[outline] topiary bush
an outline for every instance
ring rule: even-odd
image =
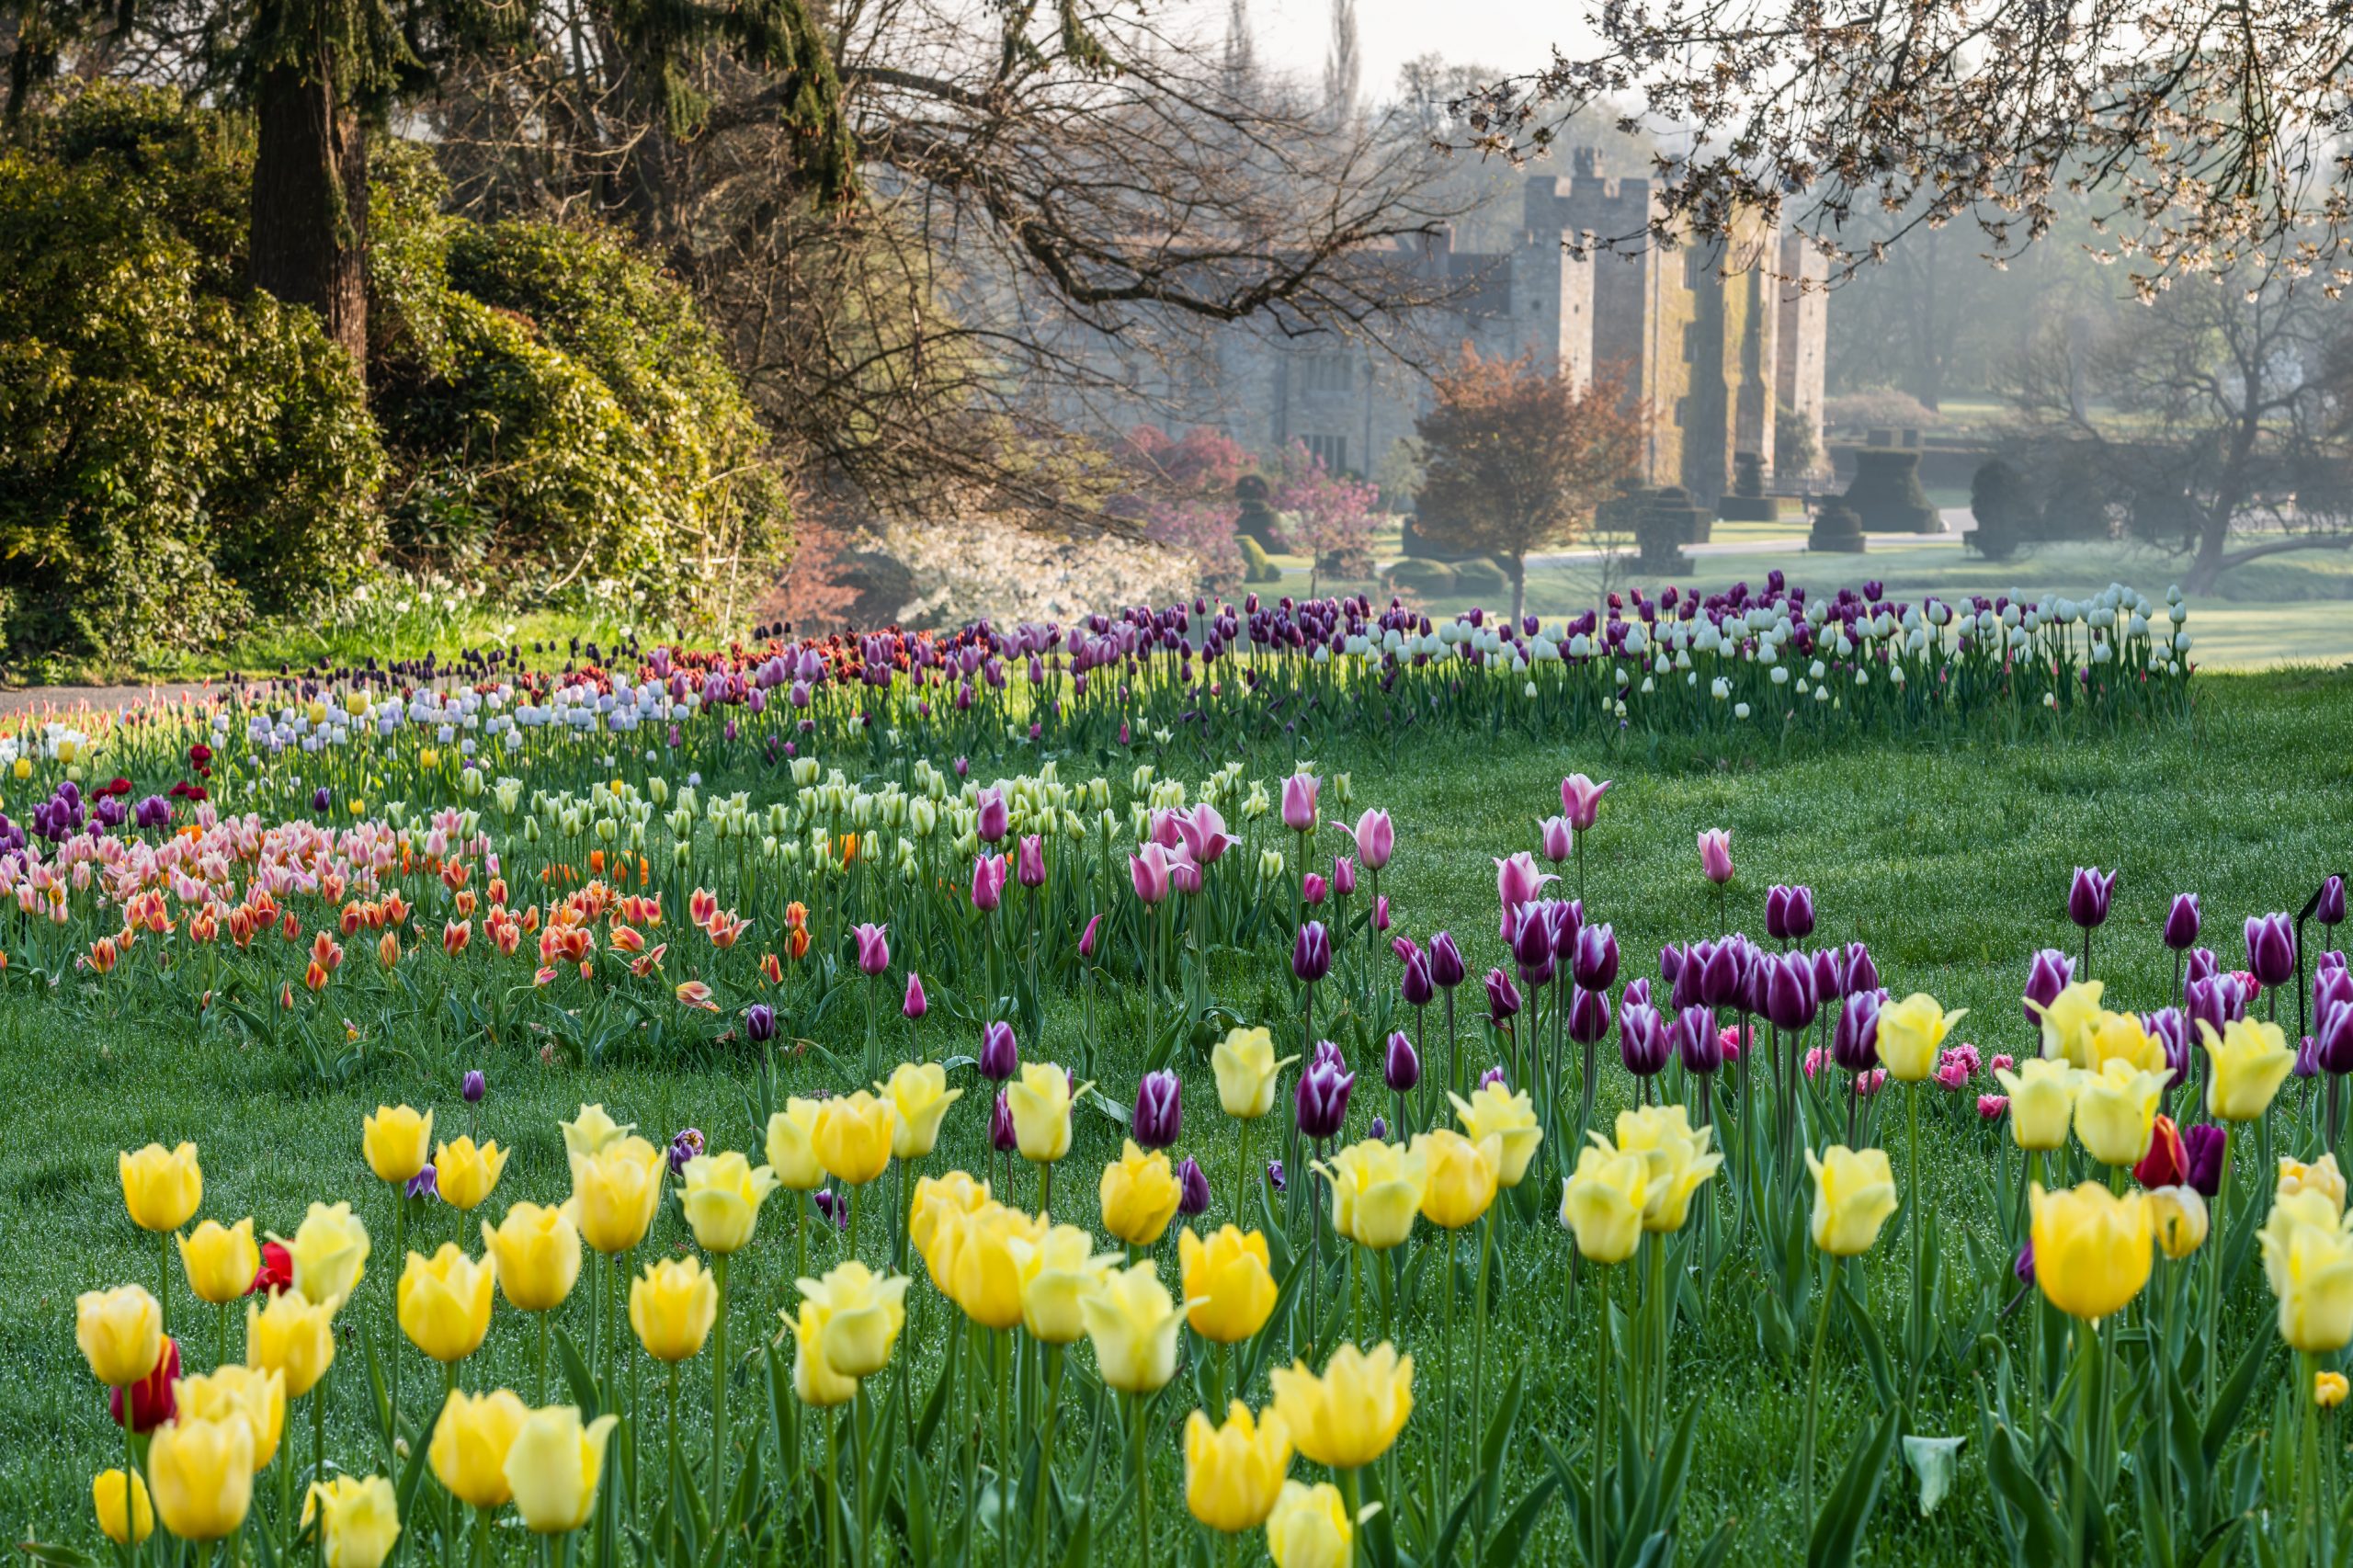
[[[1236,537],[1245,561],[1244,582],[1250,585],[1269,585],[1282,581],[1282,571],[1271,559],[1257,539],[1246,533],[1237,533]]]
[[[1382,575],[1393,591],[1409,592],[1424,597],[1450,597],[1457,592],[1458,577],[1456,568],[1450,563],[1412,557],[1394,562]]]
[[[1457,594],[1477,599],[1488,599],[1509,591],[1509,579],[1501,566],[1488,557],[1475,557],[1454,563]]]

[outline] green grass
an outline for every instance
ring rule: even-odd
[[[1821,940],[1866,940],[1897,994],[1921,988],[1972,1014],[1957,1032],[1990,1052],[2029,1048],[2017,997],[2030,950],[2073,940],[2063,909],[2068,869],[2083,863],[2120,869],[2116,911],[2094,955],[2113,1002],[2148,1009],[2164,1001],[2172,964],[2156,939],[2167,896],[2187,888],[2204,894],[2211,945],[2232,957],[2241,915],[2298,904],[2323,871],[2343,867],[2353,818],[2353,676],[2342,671],[2208,679],[2188,725],[2046,747],[1875,745],[1782,762],[1736,756],[1660,766],[1594,748],[1456,744],[1391,773],[1371,757],[1320,756],[1326,773],[1352,767],[1357,801],[1395,812],[1400,850],[1384,883],[1408,932],[1451,927],[1479,971],[1498,960],[1492,856],[1528,846],[1572,767],[1618,780],[1590,845],[1588,909],[1616,925],[1630,976],[1654,973],[1658,945],[1715,931],[1692,843],[1703,826],[1733,830],[1733,924],[1761,936],[1763,889],[1776,880],[1809,882],[1822,910]],[[490,1075],[480,1130],[516,1149],[490,1212],[518,1198],[554,1200],[567,1187],[556,1120],[596,1100],[658,1139],[692,1123],[722,1147],[753,1147],[746,1102],[753,1063],[739,1045],[592,1070],[544,1064],[524,1045],[472,1043],[429,1065],[381,1057],[360,1084],[330,1091],[307,1085],[292,1062],[169,1018],[123,1013],[103,985],[35,1000],[13,975],[0,1018],[0,1517],[21,1535],[91,1546],[88,1480],[117,1448],[73,1339],[75,1292],[156,1275],[154,1246],[123,1214],[113,1153],[151,1141],[199,1142],[208,1179],[203,1213],[290,1233],[309,1199],[355,1199],[377,1236],[366,1282],[345,1321],[381,1335],[393,1276],[386,1198],[359,1158],[360,1115],[381,1100],[433,1106],[445,1137],[468,1126],[456,1075],[477,1064]],[[1738,1562],[1790,1562],[1803,1555],[1790,1476],[1803,1369],[1759,1350],[1751,1248],[1716,1276],[1703,1322],[1676,1343],[1673,1401],[1703,1401],[1700,1453],[1684,1510],[1693,1540],[1733,1519]],[[1516,1367],[1529,1379],[1523,1421],[1569,1451],[1587,1430],[1594,1351],[1588,1297],[1573,1324],[1560,1319],[1566,1241],[1549,1218],[1558,1192],[1534,1195],[1535,1222],[1503,1227],[1490,1397]],[[1998,1557],[1976,1432],[1973,1381],[1932,1372],[1924,1406],[1929,1429],[1971,1436],[1953,1497],[1923,1520],[1897,1470],[1867,1537],[1874,1564],[1992,1562]],[[1928,1185],[1956,1267],[1964,1230],[2001,1251],[1986,1186],[1998,1144],[1958,1102],[1930,1106]],[[779,1199],[735,1273],[735,1345],[765,1338],[790,1281],[791,1244]],[[1186,1152],[1211,1171],[1224,1219],[1234,1149],[1204,1062],[1186,1060]],[[1851,1351],[1834,1346],[1824,1445],[1824,1488],[1874,1404]],[[1108,1121],[1082,1114],[1076,1146],[1055,1185],[1060,1218],[1093,1222],[1095,1174],[1119,1143]],[[1417,1466],[1438,1425],[1438,1343],[1427,1305],[1404,1334],[1420,1378],[1406,1452]],[[360,1345],[347,1338],[336,1370],[333,1452],[347,1462],[374,1462],[357,1415]],[[1132,1004],[1118,992],[1107,1005],[1102,1081],[1116,1101],[1135,1087]],[[1192,1398],[1181,1381],[1165,1403],[1155,1491],[1165,1552],[1182,1489],[1174,1433]],[[468,1372],[529,1387],[525,1324],[502,1306],[483,1362]],[[1278,1007],[1283,991],[1271,960],[1222,969],[1219,995],[1249,1015]],[[977,1162],[982,1116],[968,1099],[929,1168]],[[1884,1244],[1868,1265],[1881,1321],[1901,1298],[1904,1245]],[[2250,1281],[2233,1305],[2232,1343],[2268,1332],[2268,1301]],[[1030,1058],[1070,1052],[1077,1013],[1060,1004]],[[1564,1513],[1553,1507],[1527,1561],[1568,1561]],[[929,1375],[940,1346],[935,1299],[906,1342]],[[1386,1106],[1375,1062],[1361,1061],[1353,1126]],[[920,1043],[941,1056],[972,1048],[936,1010]],[[210,1362],[211,1323],[189,1324],[183,1288],[179,1322],[197,1366]],[[1540,1474],[1541,1449],[1523,1438],[1511,1460],[1513,1495]],[[444,1210],[411,1244],[480,1238]],[[1063,1462],[1074,1476],[1085,1466],[1084,1419],[1066,1419]],[[790,1088],[837,1087],[808,1057],[785,1067]],[[696,1362],[688,1383],[698,1433],[706,1362]],[[854,1045],[858,1025],[842,1017],[820,1032]],[[429,1384],[431,1369],[411,1358],[409,1389]],[[756,1399],[738,1397],[738,1432],[754,1419]],[[655,1238],[685,1244],[674,1216]],[[745,911],[772,932],[777,910]]]

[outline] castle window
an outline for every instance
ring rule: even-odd
[[[1347,392],[1351,387],[1353,365],[1349,356],[1336,354],[1320,354],[1302,357],[1302,389],[1309,392]]]
[[[1337,474],[1346,469],[1347,442],[1345,437],[1316,435],[1305,435],[1301,437],[1312,457],[1319,460],[1327,472]]]
[[[1695,359],[1695,341],[1696,324],[1688,322],[1683,324],[1681,335],[1681,352],[1683,360],[1688,364]]]
[[[1679,397],[1675,402],[1673,422],[1676,427],[1683,427],[1686,422],[1686,411],[1688,398]]]

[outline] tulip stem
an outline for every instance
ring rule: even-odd
[[[1064,1363],[1063,1347],[1050,1344],[1044,1347],[1050,1369],[1048,1375],[1049,1392],[1042,1416],[1037,1492],[1034,1499],[1033,1542],[1036,1562],[1040,1568],[1044,1568],[1048,1559],[1049,1536],[1048,1494],[1051,1488],[1056,1420]]]
[[[1248,1188],[1249,1148],[1254,1122],[1252,1119],[1240,1119],[1237,1146],[1234,1223],[1239,1227],[1246,1227],[1246,1199]]]
[[[316,1486],[324,1481],[324,1456],[327,1395],[331,1372],[323,1372],[312,1392],[313,1407],[313,1463],[311,1482]],[[322,1513],[319,1528],[313,1531],[313,1562],[317,1568],[324,1568],[324,1517]]]
[[[1133,1461],[1136,1472],[1139,1529],[1141,1544],[1140,1561],[1148,1568],[1152,1562],[1152,1541],[1149,1472],[1146,1455],[1143,1395],[1131,1392],[1127,1395],[1130,1409]]]
[[[1612,1379],[1615,1369],[1614,1334],[1611,1319],[1612,1308],[1608,1288],[1609,1268],[1608,1265],[1597,1265],[1597,1288],[1594,1292],[1598,1311],[1600,1333],[1600,1350],[1596,1368],[1597,1422],[1590,1509],[1592,1517],[1592,1551],[1587,1562],[1591,1568],[1602,1568],[1604,1554],[1605,1489],[1610,1439],[1609,1433],[1615,1399]]]
[[[388,1416],[385,1439],[387,1451],[391,1452],[398,1439],[401,1407],[400,1379],[402,1333],[398,1322],[398,1273],[406,1254],[405,1235],[408,1200],[404,1187],[396,1183],[391,1186],[394,1213],[394,1243],[391,1267],[386,1270],[390,1323],[387,1345],[386,1369]]]
[[[158,1230],[159,1257],[159,1271],[157,1297],[163,1334],[167,1337],[170,1334],[170,1291],[171,1258],[175,1232]]]
[[[1441,1381],[1442,1421],[1439,1474],[1439,1505],[1442,1510],[1451,1497],[1454,1405],[1451,1374],[1455,1328],[1456,1275],[1456,1244],[1458,1233],[1452,1230],[1447,1231],[1444,1267],[1444,1307]]]
[[[1488,1276],[1494,1244],[1495,1214],[1492,1203],[1483,1219],[1480,1259],[1475,1282],[1473,1377],[1472,1401],[1470,1407],[1475,1420],[1483,1411],[1483,1372],[1486,1360]],[[1486,1496],[1483,1494],[1473,1535],[1473,1563],[1483,1563],[1483,1530],[1488,1511]]]
[[[2320,1372],[2318,1355],[2307,1350],[2298,1352],[2299,1381],[2294,1392],[2302,1413],[2299,1449],[2299,1492],[2302,1526],[2299,1534],[2300,1562],[2314,1561],[2314,1545],[2318,1542],[2319,1467],[2317,1380]]]
[[[1012,1526],[1011,1506],[1013,1503],[1010,1426],[1010,1398],[1009,1376],[1015,1343],[1011,1329],[991,1337],[997,1442],[995,1447],[997,1506],[996,1513],[997,1561],[999,1568],[1005,1567]]]
[[[714,1256],[712,1270],[719,1301],[712,1330],[712,1444],[710,1483],[711,1528],[716,1537],[725,1535],[724,1504],[727,1449],[727,1376],[726,1335],[728,1312],[728,1277],[730,1255],[722,1253]]]
[[[1802,1434],[1800,1460],[1802,1511],[1801,1527],[1810,1533],[1813,1528],[1815,1470],[1814,1458],[1818,1422],[1818,1411],[1828,1323],[1832,1312],[1835,1261],[1828,1253],[1822,1256],[1820,1287]]]
[[[2212,1210],[2210,1252],[2211,1256],[2208,1298],[2203,1378],[2205,1407],[2211,1418],[2216,1402],[2218,1369],[2222,1360],[2221,1304],[2225,1283],[2223,1256],[2227,1249],[2226,1207],[2231,1188],[2232,1157],[2235,1153],[2226,1134]]]

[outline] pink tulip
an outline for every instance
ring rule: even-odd
[[[1003,839],[1009,831],[1009,812],[1002,789],[993,786],[980,791],[977,800],[977,835],[984,843],[994,844]]]
[[[1006,860],[1002,855],[983,854],[975,858],[971,891],[971,903],[975,909],[991,913],[999,907],[1006,877]]]
[[[1099,939],[1102,917],[1099,913],[1092,915],[1083,932],[1079,944],[1079,953],[1084,958],[1091,958],[1095,955]]]
[[[2009,1097],[2001,1094],[1983,1094],[1977,1097],[1977,1110],[1982,1119],[1997,1119],[2006,1113]]]
[[[1335,857],[1332,882],[1334,892],[1342,898],[1355,893],[1358,878],[1356,862],[1347,856]]]
[[[1555,816],[1540,822],[1540,849],[1544,858],[1556,865],[1568,859],[1574,851],[1574,829],[1568,819],[1563,816]]]
[[[1174,824],[1184,846],[1193,860],[1204,868],[1216,863],[1227,850],[1238,845],[1240,840],[1227,833],[1222,816],[1214,806],[1205,802],[1198,805],[1188,813],[1176,815]]]
[[[1497,871],[1497,886],[1499,900],[1506,910],[1529,902],[1538,897],[1543,886],[1558,880],[1553,874],[1539,872],[1533,857],[1523,851],[1505,859],[1494,859]]]
[[[859,924],[854,927],[857,960],[860,971],[870,977],[879,976],[887,971],[890,963],[887,926],[872,924]]]
[[[1172,883],[1171,867],[1165,850],[1157,843],[1148,843],[1130,858],[1131,884],[1138,899],[1147,905],[1156,905],[1168,898]]]
[[[1367,869],[1377,871],[1385,868],[1393,855],[1394,831],[1391,817],[1385,810],[1370,809],[1361,814],[1352,832],[1358,856]]]
[[[918,973],[910,970],[903,1007],[904,1016],[911,1020],[919,1019],[927,1013],[927,1001]]]
[[[1022,886],[1034,889],[1043,885],[1046,880],[1046,869],[1043,858],[1041,835],[1029,835],[1020,838],[1018,846],[1017,878]]]
[[[1302,898],[1304,903],[1311,906],[1323,904],[1327,895],[1328,885],[1325,878],[1320,874],[1310,872],[1302,878]]]
[[[1165,808],[1154,810],[1151,814],[1148,836],[1150,840],[1166,849],[1174,850],[1182,846],[1185,841],[1183,830],[1184,813]]]
[[[1708,881],[1719,884],[1727,882],[1733,877],[1733,867],[1730,851],[1730,832],[1724,829],[1709,829],[1698,834],[1698,845],[1704,875]]]
[[[1320,778],[1309,774],[1295,774],[1285,778],[1282,788],[1281,811],[1284,824],[1291,831],[1303,834],[1313,831],[1317,822],[1317,794],[1320,788]]]
[[[1571,827],[1579,834],[1595,826],[1601,799],[1612,787],[1611,781],[1595,782],[1581,772],[1563,778],[1561,788],[1561,800]]]
[[[1190,896],[1199,893],[1203,888],[1203,869],[1182,846],[1165,852],[1173,891]]]
[[[1998,1072],[2012,1069],[2015,1065],[2013,1058],[2008,1052],[1995,1053],[1990,1060],[1990,1070]]]
[[[1388,895],[1384,894],[1376,898],[1373,915],[1373,926],[1376,932],[1386,932],[1391,925],[1390,901]]]

